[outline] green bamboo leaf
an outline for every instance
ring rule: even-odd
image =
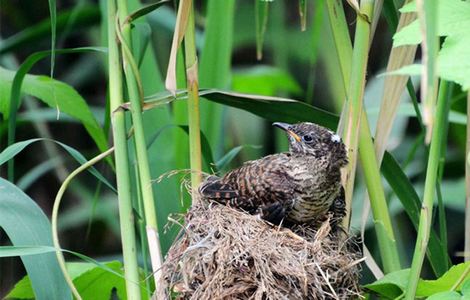
[[[55,63],[56,47],[56,39],[57,29],[56,31],[57,23],[57,15],[56,0],[48,0],[50,16],[51,28],[51,47],[50,54],[51,58],[50,67],[50,75],[53,79]]]
[[[305,121],[313,122],[331,129],[336,129],[338,117],[331,113],[300,101],[286,98],[247,94],[213,89],[201,89],[199,93],[200,97],[213,102],[241,109],[259,116],[271,121],[278,121],[294,123]],[[176,97],[174,98],[168,93],[160,93],[146,97],[145,109],[150,109],[161,106],[176,99],[181,100],[186,99],[187,95],[184,91],[176,92]]]
[[[152,12],[164,4],[169,3],[170,3],[170,0],[162,0],[157,2],[146,5],[140,8],[133,12],[126,18],[125,23],[131,23],[139,18],[148,14]]]
[[[255,0],[255,12],[256,34],[256,43],[257,59],[261,61],[263,54],[263,45],[268,21],[269,9],[269,2],[262,0]]]
[[[69,146],[57,141],[43,138],[36,138],[15,143],[11,145],[5,149],[0,153],[0,166],[13,158],[20,152],[25,149],[29,145],[38,141],[44,141],[53,142],[61,146],[65,150],[78,162],[82,164],[88,161],[82,154],[75,149]],[[87,170],[112,190],[116,192],[115,187],[106,179],[93,167],[92,167]]]
[[[0,194],[0,227],[5,231],[13,245],[48,246],[52,246],[52,235],[48,219],[36,203],[14,185],[0,177],[0,188],[2,192]],[[55,299],[60,300],[67,299],[71,299],[70,291],[65,281],[54,253],[43,253],[38,248],[34,256],[22,255],[21,258],[31,280],[36,299]],[[26,251],[35,252],[32,248],[28,250],[23,248],[23,255]],[[11,248],[8,249],[11,255]]]

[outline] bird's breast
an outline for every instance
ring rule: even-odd
[[[323,216],[327,213],[336,197],[338,197],[341,188],[340,177],[332,179],[327,169],[317,168],[317,169],[304,165],[300,164],[290,169],[290,177],[295,179],[296,192],[292,208],[288,215],[289,220],[299,223],[309,222]]]

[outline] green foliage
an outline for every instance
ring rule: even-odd
[[[67,268],[79,292],[83,299],[98,300],[109,300],[113,292],[115,293],[119,299],[127,299],[125,291],[125,281],[121,262],[115,261],[104,263],[104,265],[110,269],[105,269],[92,263],[68,263]],[[29,276],[24,276],[7,295],[6,299],[14,298],[17,299],[33,299],[34,295]],[[115,273],[110,272],[110,270],[114,271]]]
[[[15,143],[11,145],[5,149],[0,153],[0,165],[1,165],[10,160],[23,150],[28,146],[38,141],[42,141],[53,142],[60,146],[70,154],[75,160],[81,164],[85,163],[87,160],[80,152],[73,148],[57,141],[44,139],[45,138],[38,138],[36,139],[32,139]],[[105,178],[93,167],[89,168],[89,172],[95,176],[99,180],[115,192],[117,191],[112,184]]]
[[[446,299],[448,298],[438,298],[441,296],[449,297],[448,299],[455,299],[450,297],[461,296],[460,294],[454,291],[461,291],[464,297],[470,297],[470,274],[467,272],[470,267],[470,262],[469,262],[456,265],[452,267],[442,276],[435,280],[427,280],[419,279],[416,295],[417,298],[431,297],[427,299]],[[363,286],[367,289],[387,299],[395,299],[404,294],[408,284],[410,269],[405,269],[387,274],[382,278],[373,283]]]
[[[455,82],[461,85],[464,90],[470,89],[470,64],[467,59],[470,55],[470,33],[468,29],[470,25],[470,3],[458,0],[448,0],[444,1],[439,1],[437,12],[437,32],[439,36],[446,37],[437,58],[437,74],[442,78],[446,80]],[[420,43],[422,39],[418,19],[394,35],[394,47]],[[416,65],[412,67],[406,67],[395,74],[404,74],[417,75],[419,67]],[[404,6],[401,10],[404,13],[412,12],[416,10],[415,3],[413,2]]]
[[[0,227],[5,231],[13,245],[20,246],[26,245],[31,246],[52,246],[52,236],[50,224],[46,216],[37,204],[23,192],[11,183],[2,178],[0,178],[0,219]],[[31,279],[32,288],[37,299],[53,299],[61,300],[70,298],[70,292],[58,265],[56,257],[53,253],[42,253],[32,256],[21,256],[24,265]]]
[[[62,111],[70,116],[79,119],[95,142],[100,150],[105,150],[107,146],[106,138],[102,129],[93,115],[90,110],[84,99],[78,94],[74,88],[62,82],[46,76],[38,76],[23,73],[24,78],[20,84],[22,93],[36,97],[52,108],[55,108],[59,118]],[[12,91],[12,86],[16,73],[0,67],[0,111],[7,120],[10,113],[10,98]]]

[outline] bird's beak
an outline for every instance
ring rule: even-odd
[[[271,125],[278,127],[285,131],[291,136],[298,142],[302,141],[301,140],[301,137],[299,136],[291,130],[289,129],[291,126],[290,124],[286,123],[278,122],[276,122]]]

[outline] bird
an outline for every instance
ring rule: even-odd
[[[337,224],[345,216],[345,209],[344,190],[341,183],[341,168],[348,164],[346,147],[339,136],[329,129],[313,123],[307,122],[292,124],[276,122],[272,124],[285,131],[287,135],[289,144],[289,151],[266,156],[259,159],[246,162],[240,167],[232,170],[220,177],[213,175],[206,178],[199,188],[199,192],[203,199],[220,203],[256,215],[273,224],[313,224],[324,221],[330,215],[333,225]]]

